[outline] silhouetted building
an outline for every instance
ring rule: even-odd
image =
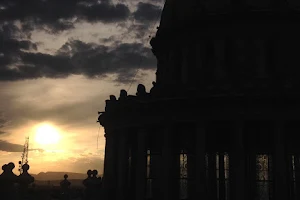
[[[300,149],[298,137],[300,114],[300,66],[300,39],[297,27],[300,19],[300,13],[292,8],[300,3],[292,0],[244,0],[236,1],[166,0],[159,27],[156,36],[150,41],[157,60],[156,82],[148,94],[143,86],[139,84],[136,96],[128,96],[126,91],[121,91],[119,100],[112,95],[106,102],[105,112],[99,116],[99,122],[105,129],[106,146],[103,181],[104,197],[108,200],[132,199],[137,200],[147,199],[164,200],[194,199],[213,200],[293,200],[300,199]]]

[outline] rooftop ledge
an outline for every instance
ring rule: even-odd
[[[160,89],[153,87],[150,91],[150,93],[147,93],[144,85],[140,84],[139,83],[137,91],[136,96],[132,95],[127,95],[127,91],[123,90],[120,91],[120,95],[118,99],[113,95],[110,95],[110,99],[106,101],[106,106],[105,111],[97,113],[99,114],[120,112],[124,108],[135,108],[154,105],[162,105],[172,103],[172,104],[192,102],[199,101],[199,103],[202,102],[222,104],[230,104],[234,102],[239,102],[243,104],[243,102],[259,102],[265,104],[273,104],[271,103],[280,104],[284,103],[299,104],[300,106],[300,92],[293,90],[278,91],[264,90],[256,90],[240,92],[227,91],[213,90],[215,91],[193,90],[187,90],[185,91],[178,88],[175,90],[159,88]]]

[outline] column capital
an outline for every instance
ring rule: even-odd
[[[104,132],[104,137],[107,138],[115,136],[118,137],[120,135],[126,135],[129,131],[129,130],[125,128],[121,129],[108,129],[106,128]]]
[[[107,128],[105,128],[104,131],[104,136],[105,138],[112,137],[114,134],[114,130]]]

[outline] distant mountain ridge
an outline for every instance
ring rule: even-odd
[[[63,176],[66,174],[68,175],[68,179],[72,180],[73,179],[82,180],[86,178],[87,176],[86,174],[82,173],[64,172],[41,172],[38,174],[31,174],[35,179],[36,180],[44,181],[53,180],[63,180]]]

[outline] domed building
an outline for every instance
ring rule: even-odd
[[[151,42],[153,52],[157,59],[156,81],[148,94],[143,85],[139,85],[136,96],[127,95],[126,91],[122,90],[118,99],[112,96],[106,102],[105,112],[99,116],[99,122],[105,129],[106,143],[103,184],[104,198],[111,200],[131,199],[136,200],[148,199],[157,200],[199,200],[300,200],[300,149],[298,135],[300,120],[300,58],[300,33],[298,26],[300,19],[300,1],[292,0],[211,0],[207,1],[195,0],[166,0],[158,30]]]

